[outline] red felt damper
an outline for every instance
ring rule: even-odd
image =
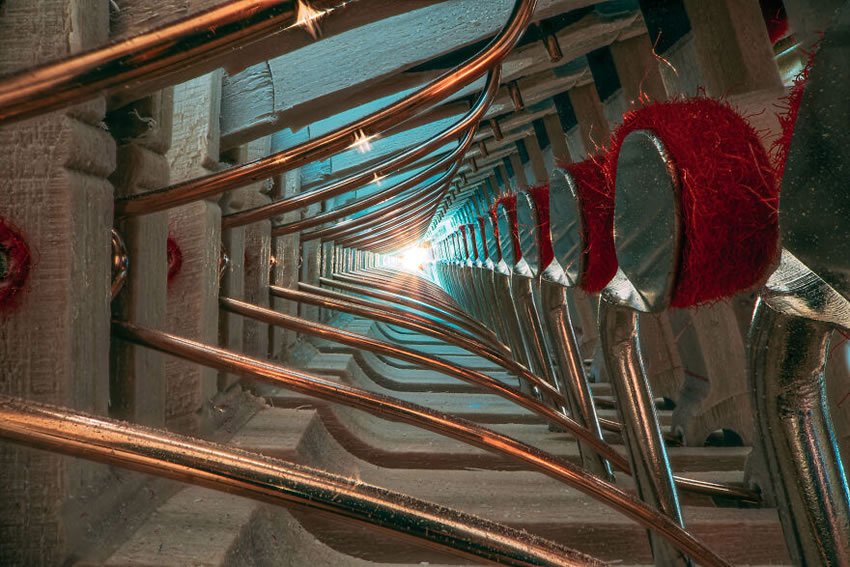
[[[182,267],[183,258],[182,257],[182,252],[176,242],[172,237],[167,237],[167,267],[168,265],[167,280],[169,283],[178,275]]]
[[[553,261],[554,255],[551,238],[550,227],[549,188],[548,184],[542,185],[530,188],[527,191],[532,198],[537,212],[538,220],[538,244],[540,256],[540,268],[544,269]]]
[[[615,274],[618,266],[613,239],[614,193],[614,185],[610,184],[604,169],[607,156],[601,155],[581,162],[561,165],[571,176],[576,186],[581,217],[584,230],[582,237],[584,244],[583,271],[579,278],[579,287],[589,293],[595,293],[603,289],[611,280]]]
[[[463,260],[469,259],[470,255],[469,254],[469,249],[466,236],[466,225],[460,225],[461,237],[462,242],[463,240],[463,247],[465,256]]]
[[[502,260],[501,244],[499,239],[498,220],[495,204],[488,212],[492,222],[494,232],[493,236],[495,240],[495,247],[499,257],[491,259],[495,262],[498,262]]]
[[[506,212],[511,233],[510,238],[514,254],[515,260],[518,261],[522,258],[522,254],[519,242],[517,218],[517,198],[516,193],[499,198],[493,205],[493,210],[497,212],[499,204],[503,206]]]
[[[15,299],[23,289],[31,267],[31,256],[29,248],[17,229],[5,220],[0,219],[0,308],[9,307],[15,304]]]
[[[625,115],[623,124],[614,132],[606,169],[611,185],[615,186],[616,166],[620,147],[625,137],[634,130],[651,130],[663,141],[677,170],[681,189],[679,208],[682,225],[682,239],[679,264],[671,306],[685,308],[717,300],[763,283],[774,264],[778,250],[778,184],[769,157],[754,129],[726,103],[703,97],[650,104]]]

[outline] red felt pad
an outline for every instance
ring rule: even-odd
[[[182,267],[183,259],[181,249],[172,237],[167,237],[167,265],[168,269],[167,274],[167,281],[170,283],[179,273]]]
[[[538,244],[540,256],[540,269],[546,268],[554,259],[554,255],[551,238],[550,225],[549,192],[549,184],[544,184],[527,189],[535,205],[538,219]]]
[[[607,159],[604,154],[581,162],[560,165],[569,173],[576,185],[578,200],[584,231],[582,235],[584,246],[583,271],[579,279],[579,287],[587,292],[592,293],[602,290],[610,281],[616,273],[618,265],[613,242],[614,185],[610,183],[604,168]]]
[[[0,275],[0,307],[9,307],[15,305],[15,298],[22,291],[31,267],[31,254],[28,246],[18,230],[13,226],[0,218],[0,252],[4,257],[4,266]]]
[[[495,240],[495,247],[498,254],[498,258],[491,258],[495,262],[499,262],[502,258],[501,244],[499,239],[498,218],[495,203],[488,212],[492,222],[493,228],[493,236]]]
[[[519,243],[517,213],[517,198],[516,193],[499,198],[493,205],[493,212],[497,211],[499,205],[503,206],[507,215],[511,233],[510,237],[514,253],[515,260],[522,259],[522,254]],[[498,227],[497,216],[494,212],[494,219]]]
[[[618,154],[624,138],[634,130],[651,130],[663,141],[679,174],[681,189],[679,206],[683,231],[679,265],[671,306],[683,308],[717,300],[762,283],[774,265],[778,250],[778,184],[769,158],[755,130],[726,103],[703,97],[685,99],[651,104],[626,114],[623,123],[614,133],[605,169],[611,186],[615,186]]]

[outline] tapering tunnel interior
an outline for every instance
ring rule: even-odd
[[[89,567],[178,566],[399,567],[497,564],[519,566],[850,566],[850,495],[845,469],[850,453],[850,198],[845,177],[850,158],[850,0],[1,0],[0,1],[0,565]]]

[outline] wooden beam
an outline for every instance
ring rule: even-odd
[[[436,77],[447,69],[433,69],[426,72],[408,73],[404,72],[429,60],[482,40],[496,33],[507,17],[513,0],[491,0],[487,10],[470,10],[467,0],[452,0],[416,10],[321,41],[280,57],[255,65],[229,77],[223,88],[222,147],[227,149],[286,127],[298,129],[338,113],[417,86]],[[613,41],[645,31],[641,16],[636,12],[623,18],[601,19],[594,13],[560,31],[558,35],[567,61]],[[516,80],[557,66],[549,61],[541,41],[516,49],[503,64],[503,81]],[[584,6],[595,4],[597,0],[539,0],[534,16],[535,20],[559,15]],[[391,56],[374,58],[376,49]],[[357,61],[369,61],[369,65],[358,65]],[[256,90],[260,85],[264,92],[261,96]]]

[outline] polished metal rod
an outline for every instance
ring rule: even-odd
[[[431,191],[426,195],[421,195],[414,200],[414,204],[403,207],[399,210],[392,210],[405,203],[396,203],[381,210],[383,214],[360,225],[353,224],[341,229],[339,233],[325,239],[332,240],[342,246],[350,246],[358,248],[366,248],[360,243],[368,243],[389,234],[396,234],[412,228],[410,224],[422,219],[423,215],[430,218],[434,207],[447,188],[447,183],[445,179],[437,191]],[[449,175],[453,176],[460,164],[456,163]]]
[[[757,438],[772,486],[790,555],[795,565],[850,565],[850,491],[829,415],[824,380],[824,373],[833,325],[800,316],[784,306],[782,298],[758,299],[750,330],[749,379],[756,416]],[[818,310],[817,296],[811,296],[816,300],[811,303]]]
[[[499,565],[595,566],[603,563],[567,547],[512,528],[343,476],[226,446],[56,407],[0,395],[0,437],[33,447],[49,450],[234,494],[268,503],[332,514],[357,523],[385,529],[466,558],[481,559]]]
[[[177,82],[180,78],[168,79],[179,71],[183,77],[189,66],[198,76],[221,66],[221,56],[235,49],[298,24],[295,0],[234,0],[145,33],[51,63],[0,78],[0,124],[28,118],[98,97],[131,89],[140,96]]]
[[[646,378],[641,357],[638,327],[638,312],[628,307],[615,304],[608,300],[603,292],[599,316],[602,347],[611,381],[614,387],[620,421],[625,424],[623,434],[639,497],[649,505],[665,514],[678,525],[684,526],[673,473],[665,447],[649,385]],[[656,566],[689,566],[690,562],[678,548],[650,533],[650,540]]]
[[[470,134],[490,105],[498,91],[501,68],[497,66],[488,74],[486,84],[479,98],[467,114],[455,124],[416,146],[398,153],[362,171],[328,185],[308,190],[282,200],[238,213],[227,214],[223,219],[223,227],[237,226],[264,219],[320,201],[352,190],[390,174],[407,165],[415,162],[453,139]],[[464,154],[467,148],[464,140],[459,147]]]
[[[265,382],[279,387],[364,411],[387,420],[402,422],[434,432],[480,448],[513,458],[610,506],[647,528],[656,532],[704,566],[725,567],[729,564],[669,518],[629,494],[561,459],[553,459],[531,446],[473,423],[434,410],[317,377],[160,331],[145,328],[126,322],[113,321],[113,334],[122,339],[200,364]]]
[[[446,73],[423,88],[386,107],[352,123],[273,155],[222,171],[157,190],[117,200],[115,207],[117,216],[129,216],[156,212],[212,196],[266,179],[272,176],[332,155],[355,145],[362,140],[378,135],[385,130],[413,116],[423,108],[458,92],[495,67],[508,55],[527,27],[536,6],[536,0],[516,0],[507,24],[484,50],[457,68]],[[305,206],[308,200],[305,196],[303,201],[293,200],[291,210]]]

